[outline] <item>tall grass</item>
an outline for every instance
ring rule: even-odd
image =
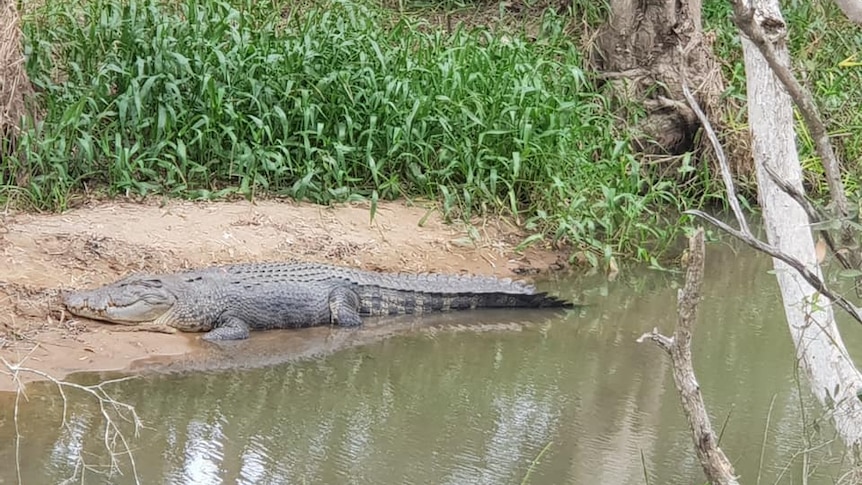
[[[562,28],[551,28],[535,43],[519,37],[498,37],[485,30],[439,31],[357,1],[333,0],[287,10],[254,0],[162,2],[155,0],[90,0],[78,5],[51,0],[24,19],[28,71],[40,94],[37,101],[44,110],[44,120],[27,126],[16,157],[7,157],[0,168],[0,199],[21,190],[39,208],[64,209],[71,195],[85,188],[117,194],[161,194],[196,199],[262,192],[321,203],[354,199],[428,198],[440,202],[448,218],[502,211],[518,217],[537,233],[524,243],[550,238],[575,244],[593,265],[619,254],[650,260],[672,240],[677,219],[663,220],[660,208],[687,204],[674,196],[670,185],[644,178],[622,129],[582,70],[583,58]],[[562,21],[548,13],[547,25]]]

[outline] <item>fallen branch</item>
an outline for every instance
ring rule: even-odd
[[[712,428],[694,371],[691,352],[691,343],[694,324],[696,319],[703,278],[705,253],[703,228],[699,228],[689,240],[689,252],[688,265],[684,287],[678,292],[678,322],[672,338],[661,335],[657,329],[638,338],[637,342],[641,343],[648,339],[670,354],[675,384],[680,396],[681,403],[690,427],[692,438],[698,457],[709,482],[714,485],[739,485],[732,465],[719,446],[717,437]]]

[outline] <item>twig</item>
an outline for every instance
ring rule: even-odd
[[[824,221],[825,219],[816,208],[802,193],[776,173],[772,167],[768,166],[764,166],[765,170],[772,181],[798,204],[803,208],[812,223],[819,223]],[[854,268],[837,246],[828,230],[820,228],[819,233],[831,251],[836,257],[841,265],[846,269],[852,269]]]
[[[109,331],[114,332],[146,332],[170,334],[175,334],[178,332],[176,328],[166,325],[154,324],[145,324],[147,325],[133,326],[116,326]]]
[[[766,422],[764,426],[763,436],[760,449],[760,453],[758,465],[758,472],[755,484],[759,484],[761,480],[763,468],[764,456],[766,448],[766,443],[768,438],[769,428],[776,398],[776,394],[773,394],[770,404],[766,419]]]
[[[610,72],[598,73],[594,75],[599,79],[628,79],[636,77],[641,77],[646,76],[650,74],[647,69],[637,68],[622,71],[614,72]]]
[[[553,441],[549,441],[532,461],[526,472],[524,477],[521,482],[521,485],[525,485],[529,482],[529,478],[532,472],[536,466],[540,461],[542,457],[547,451],[553,443]]]
[[[718,440],[712,428],[694,371],[691,350],[691,343],[694,324],[696,319],[703,278],[705,253],[704,232],[701,226],[689,240],[689,260],[684,287],[678,292],[678,319],[672,340],[663,336],[655,329],[636,340],[640,343],[649,338],[670,355],[671,359],[675,384],[690,427],[691,435],[699,460],[710,483],[720,485],[738,485],[734,469],[729,460],[718,445]]]
[[[21,437],[18,418],[20,398],[23,393],[19,391],[16,394],[13,413],[13,417],[15,432],[15,458],[17,482],[19,485],[23,484],[22,480],[20,462],[20,447]]]
[[[0,361],[10,374],[17,387],[17,394],[15,403],[14,418],[16,433],[16,464],[20,483],[20,464],[17,449],[21,437],[18,431],[18,409],[19,397],[24,394],[24,384],[20,377],[20,373],[31,373],[51,382],[56,385],[63,402],[63,406],[61,427],[66,426],[68,404],[65,389],[71,389],[78,390],[95,398],[99,404],[100,412],[105,421],[105,431],[102,437],[103,444],[110,456],[110,464],[109,473],[122,473],[118,459],[118,455],[127,455],[135,484],[141,484],[136,463],[129,443],[114,417],[118,417],[133,424],[135,437],[144,426],[132,405],[117,401],[105,390],[105,386],[133,379],[135,377],[126,377],[104,381],[94,385],[86,386],[63,380],[58,379],[45,372],[35,369],[24,367],[20,364],[13,364],[0,356]],[[120,450],[116,450],[117,439],[121,445]]]

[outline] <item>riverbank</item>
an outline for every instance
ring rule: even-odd
[[[0,217],[0,357],[60,378],[77,371],[121,370],[140,359],[162,356],[182,356],[199,347],[199,334],[168,334],[120,331],[118,327],[77,318],[64,312],[57,299],[61,290],[99,286],[132,272],[169,272],[216,264],[297,259],[340,264],[372,270],[418,272],[422,271],[483,274],[505,277],[524,277],[565,267],[566,254],[549,248],[531,247],[522,252],[514,251],[525,235],[506,219],[473,220],[473,230],[461,223],[446,224],[432,206],[402,202],[380,202],[372,223],[368,204],[325,206],[272,200],[201,203],[155,199],[141,203],[123,202],[95,202],[61,214],[11,213]],[[0,390],[15,389],[12,377],[5,370],[0,376]],[[34,376],[21,374],[26,381]]]

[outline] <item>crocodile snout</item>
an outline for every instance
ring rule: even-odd
[[[127,288],[117,287],[104,287],[93,290],[69,293],[63,297],[63,303],[72,314],[82,317],[120,324],[134,324],[148,322],[152,322],[170,310],[173,300],[155,297],[147,294],[141,295],[136,294]]]

